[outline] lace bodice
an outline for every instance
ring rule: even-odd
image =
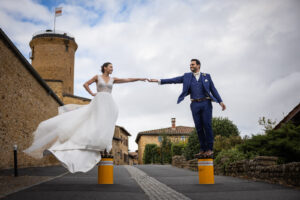
[[[114,80],[111,76],[107,84],[106,82],[105,82],[101,75],[98,75],[97,91],[98,92],[106,92],[110,93],[112,92],[113,82]]]

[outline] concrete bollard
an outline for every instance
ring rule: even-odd
[[[113,184],[113,158],[102,158],[100,162],[98,164],[98,184]]]
[[[198,170],[199,180],[199,184],[214,184],[214,174],[213,159],[211,158],[200,158],[202,159],[198,159]]]

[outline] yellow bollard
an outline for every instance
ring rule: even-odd
[[[198,170],[199,180],[199,184],[214,184],[214,174],[213,159],[211,158],[205,158],[201,159],[203,158],[199,159],[198,160]]]
[[[102,158],[100,162],[98,164],[98,184],[113,184],[113,158]]]

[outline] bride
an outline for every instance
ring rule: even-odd
[[[35,158],[39,159],[43,157],[44,153],[52,153],[61,163],[65,167],[72,173],[79,172],[86,172],[92,169],[101,159],[100,151],[105,149],[109,152],[111,149],[115,126],[118,114],[118,109],[111,95],[113,84],[120,83],[124,83],[148,80],[145,78],[131,78],[123,79],[110,77],[113,71],[113,67],[111,63],[107,62],[102,65],[101,69],[102,75],[96,75],[84,84],[84,88],[94,97],[89,104],[85,105],[69,104],[59,107],[59,115],[44,121],[42,121],[34,132],[34,140],[32,145],[27,149],[22,151]],[[97,93],[93,93],[88,86],[95,82],[97,86]]]

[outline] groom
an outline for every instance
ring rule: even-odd
[[[179,103],[186,97],[184,96],[190,95],[191,102],[190,106],[192,113],[193,118],[197,132],[200,145],[200,152],[194,156],[197,157],[209,157],[213,156],[213,143],[214,141],[212,129],[212,101],[219,103],[223,110],[227,109],[214,85],[210,75],[206,73],[200,73],[201,62],[197,59],[192,59],[190,65],[191,73],[186,73],[182,76],[177,77],[169,79],[163,79],[159,80],[155,79],[151,79],[150,82],[157,82],[160,84],[183,83],[183,90],[178,99],[177,103]]]

